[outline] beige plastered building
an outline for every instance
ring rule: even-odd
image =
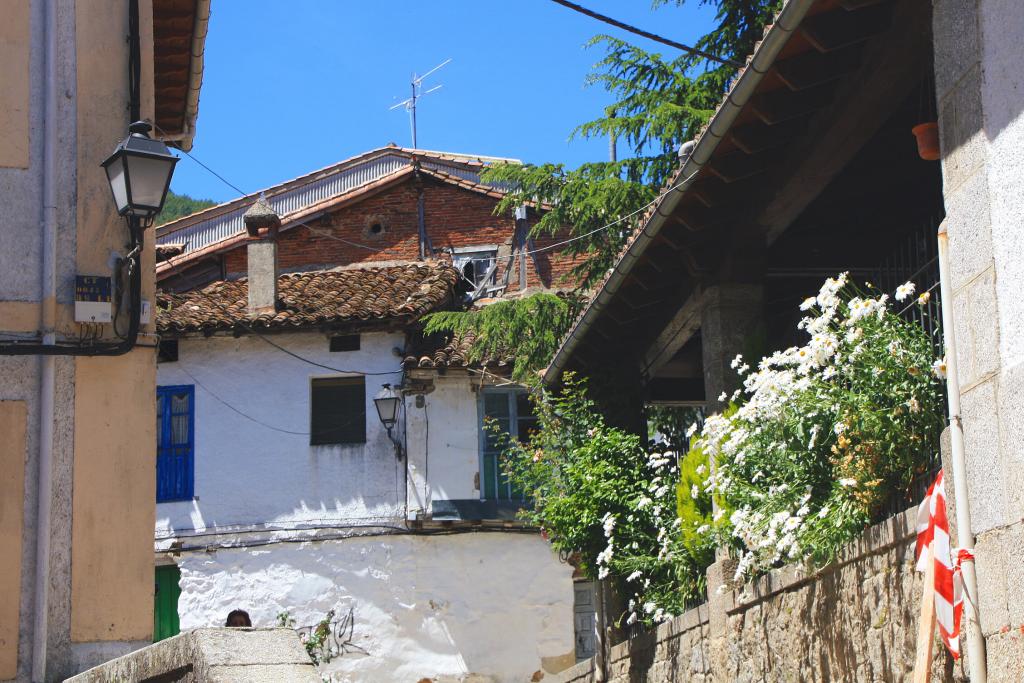
[[[75,275],[111,276],[116,257],[124,255],[129,233],[117,214],[101,163],[127,134],[134,91],[141,117],[157,124],[160,138],[186,149],[192,145],[210,0],[3,0],[0,15],[0,272],[0,348],[15,342],[79,345],[117,341],[111,324],[81,325],[74,321]],[[154,571],[152,549],[155,477],[155,340],[152,321],[142,325],[137,346],[123,355],[103,357],[1,353],[0,358],[0,681],[57,681],[152,640]],[[142,259],[142,300],[154,300],[153,239],[149,229]],[[138,36],[138,87],[129,86],[131,34]],[[131,3],[137,4],[137,29],[132,31]]]

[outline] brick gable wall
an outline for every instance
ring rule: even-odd
[[[417,220],[417,183],[410,179],[357,203],[339,209],[324,217],[306,221],[313,229],[300,226],[281,233],[279,240],[279,268],[284,271],[382,261],[415,260],[419,255]],[[451,248],[494,245],[499,247],[498,282],[503,278],[507,256],[512,247],[515,223],[511,215],[494,216],[495,198],[428,178],[423,183],[426,232],[437,257],[445,257]],[[565,276],[578,261],[553,250],[527,257],[527,286],[566,287],[572,284]],[[244,244],[224,254],[225,271],[230,277],[246,273],[246,248]],[[514,266],[510,281],[510,292],[518,289],[518,269]],[[565,237],[536,239],[534,247],[539,248]],[[371,229],[378,224],[384,228],[377,234]],[[531,225],[537,217],[531,216]]]

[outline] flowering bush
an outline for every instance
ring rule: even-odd
[[[945,370],[924,330],[893,313],[887,294],[871,296],[855,288],[844,274],[825,282],[817,296],[807,299],[800,308],[808,313],[798,326],[810,335],[806,344],[764,357],[753,372],[739,355],[732,365],[743,378],[743,388],[733,395],[734,409],[706,419],[696,444],[715,466],[702,487],[721,501],[715,524],[701,530],[706,535],[739,550],[738,579],[786,561],[805,558],[820,564],[831,560],[843,545],[856,536],[894,492],[907,492],[912,479],[928,465],[928,449],[943,426],[941,384]],[[903,301],[913,295],[914,285],[908,282],[896,291],[896,300]],[[927,302],[927,292],[918,301]]]
[[[575,561],[588,578],[611,580],[619,596],[631,598],[626,623],[660,621],[668,615],[681,612],[687,602],[704,594],[704,567],[712,560],[683,546],[676,499],[680,476],[675,453],[647,453],[641,438],[606,425],[586,396],[584,383],[569,376],[561,393],[538,392],[534,399],[539,428],[526,444],[505,437],[504,466],[514,486],[531,496],[532,509],[523,511],[524,518],[540,527],[554,547]]]

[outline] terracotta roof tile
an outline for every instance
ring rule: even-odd
[[[278,280],[278,308],[276,312],[251,317],[248,313],[248,279],[214,282],[198,290],[178,294],[158,293],[157,327],[161,334],[242,330],[290,329],[324,325],[369,324],[390,322],[409,323],[434,310],[449,300],[459,275],[451,266],[440,262],[418,262],[393,266],[323,270],[281,275]]]
[[[413,343],[410,353],[404,358],[403,363],[406,368],[431,368],[435,369],[448,368],[499,368],[510,367],[513,362],[512,356],[469,362],[469,355],[474,336],[470,333],[456,336],[444,335],[435,335],[421,339]]]

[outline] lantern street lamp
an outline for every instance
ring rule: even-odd
[[[377,410],[380,421],[387,431],[388,436],[391,440],[395,447],[395,453],[398,458],[402,458],[402,448],[400,442],[393,436],[392,431],[397,422],[399,407],[401,400],[400,394],[389,384],[384,384],[382,389],[374,399],[374,403]]]
[[[148,132],[153,128],[147,123],[140,121],[129,125],[130,135],[119,143],[112,154],[101,164],[105,169],[119,215],[138,219],[142,222],[151,221],[162,209],[175,165],[179,159],[171,154],[163,142],[149,138]]]

